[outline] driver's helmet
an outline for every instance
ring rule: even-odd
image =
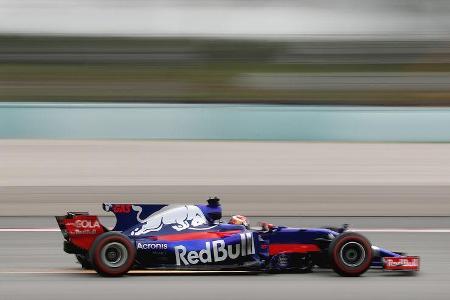
[[[241,215],[233,215],[230,219],[228,223],[230,224],[237,225],[244,225],[242,226],[248,227],[249,225],[246,217]]]

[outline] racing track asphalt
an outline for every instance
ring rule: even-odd
[[[279,224],[298,225],[339,224],[344,220],[366,230],[365,235],[376,245],[396,250],[403,250],[422,257],[422,271],[415,276],[371,271],[359,278],[342,278],[330,271],[318,270],[310,274],[227,274],[219,273],[209,274],[153,273],[135,274],[119,278],[102,278],[90,272],[80,270],[73,257],[62,252],[62,236],[57,231],[37,232],[16,232],[0,231],[0,300],[19,299],[150,299],[300,299],[304,298],[319,299],[450,299],[450,218],[265,218],[269,221]],[[56,228],[52,218],[10,218],[0,218],[0,228]],[[433,232],[433,228],[446,229],[442,232]],[[424,228],[429,230],[425,232],[415,231]],[[393,232],[386,232],[386,229],[397,229]],[[376,232],[368,232],[369,228]],[[401,232],[406,229],[413,231]]]

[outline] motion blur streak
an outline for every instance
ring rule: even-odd
[[[0,101],[71,101],[269,103],[382,105],[419,105],[434,106],[450,104],[449,76],[450,72],[450,2],[439,0],[420,1],[404,0],[393,1],[385,0],[300,0],[223,0],[209,1],[199,0],[137,1],[112,1],[0,0]]]
[[[56,214],[69,210],[88,210],[101,214],[100,202],[198,203],[212,195],[219,195],[227,204],[225,213],[237,213],[257,215],[332,215],[377,216],[384,215],[449,216],[450,170],[449,144],[443,143],[428,144],[364,143],[237,142],[179,141],[113,141],[1,140],[0,145],[0,156],[2,167],[0,175],[0,197],[2,201],[1,215],[41,215]]]
[[[48,103],[31,102],[23,103],[8,102],[0,104],[0,139],[91,139],[162,140],[251,141],[295,141],[348,142],[450,142],[450,108],[346,106],[326,106],[214,104],[116,103]]]
[[[449,75],[450,71],[450,36],[433,40],[427,39],[389,40],[385,35],[377,39],[365,36],[347,37],[337,40],[330,38],[294,38],[287,40],[273,40],[265,38],[233,38],[143,37],[80,37],[58,36],[0,36],[0,101],[77,101],[161,102],[278,103],[378,105],[450,105]]]
[[[8,0],[0,0],[0,29],[4,32],[23,32],[61,34],[120,35],[193,35],[201,36],[210,35],[283,35],[314,34],[331,35],[335,34],[382,35],[392,35],[396,36],[440,34],[449,33],[450,23],[448,16],[450,12],[450,5],[447,1],[435,0],[422,1],[400,0],[395,1],[385,0],[344,0],[336,1],[330,0],[302,1],[282,0],[222,0],[218,1],[192,0],[188,1],[174,0],[158,1],[129,0],[125,2],[118,1],[24,0],[20,1]]]

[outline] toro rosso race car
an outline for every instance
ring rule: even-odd
[[[103,210],[116,214],[116,226],[111,231],[102,225],[97,216],[79,212],[70,212],[66,215],[55,217],[65,239],[64,244],[64,251],[75,256],[84,268],[93,268],[102,276],[122,276],[132,269],[247,270],[271,272],[310,272],[314,267],[331,268],[341,276],[359,276],[372,267],[392,271],[419,271],[419,256],[410,256],[373,246],[367,238],[355,232],[347,231],[347,225],[340,228],[294,228],[263,223],[260,228],[250,228],[243,216],[234,216],[229,223],[221,222],[222,210],[218,198],[210,198],[207,205],[166,205],[144,204],[103,204]]]

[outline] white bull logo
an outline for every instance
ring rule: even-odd
[[[132,209],[137,212],[137,220],[143,225],[139,228],[134,229],[131,233],[131,235],[141,235],[150,232],[158,231],[165,225],[171,225],[172,228],[178,231],[182,231],[191,227],[197,227],[208,223],[200,208],[194,205],[188,205],[172,207],[167,207],[161,211],[155,213],[144,219],[140,217],[142,211],[142,207],[133,205]]]

